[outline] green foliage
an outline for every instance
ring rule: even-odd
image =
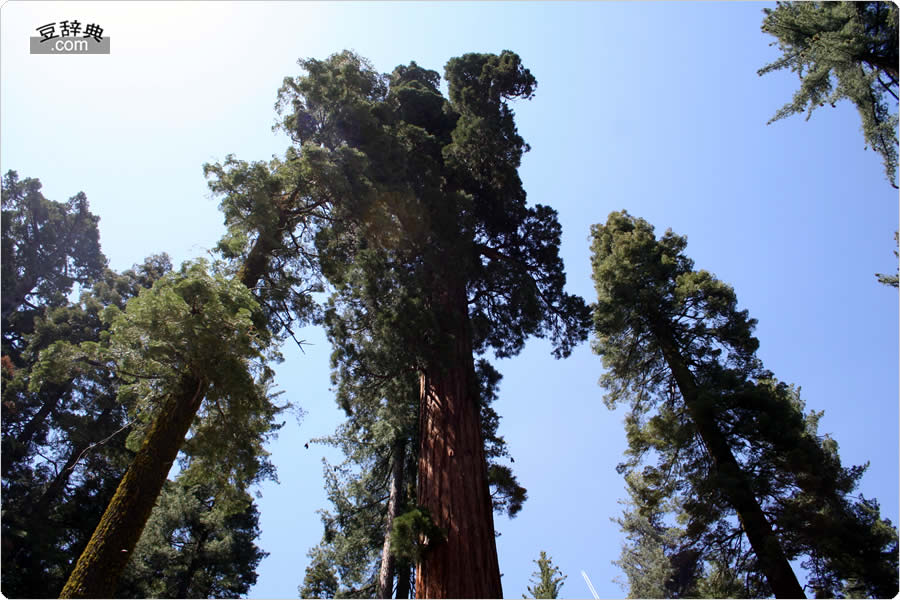
[[[770,123],[794,114],[806,112],[808,120],[815,108],[847,99],[856,105],[862,121],[862,128],[866,143],[882,156],[887,177],[895,188],[898,162],[897,111],[894,102],[898,97],[898,8],[893,2],[778,2],[775,9],[766,8],[762,31],[775,37],[783,56],[759,70],[759,75],[787,68],[798,74],[801,84],[792,101],[777,111]]]
[[[111,273],[82,294],[80,304],[50,309],[46,319],[39,319],[26,354],[38,358],[31,369],[17,372],[19,383],[4,390],[4,397],[42,398],[51,416],[30,444],[46,444],[47,463],[34,469],[37,480],[19,477],[4,480],[4,546],[16,548],[16,560],[4,563],[5,592],[19,590],[26,596],[57,595],[74,559],[80,554],[133,455],[124,446],[136,449],[169,389],[184,371],[208,373],[213,384],[187,443],[183,446],[181,480],[184,485],[216,487],[218,513],[231,515],[246,512],[246,488],[260,478],[275,476],[262,445],[279,426],[273,421],[283,407],[274,406],[269,388],[272,373],[264,361],[277,357],[261,324],[260,310],[251,293],[242,285],[208,273],[205,263],[186,264],[179,273],[170,273],[167,257],[155,257],[122,276]],[[210,580],[209,586],[226,585],[226,575]],[[15,569],[15,575],[6,578],[7,565]],[[23,538],[17,531],[31,532]]]
[[[440,543],[446,539],[446,533],[434,524],[427,508],[419,506],[408,511],[394,519],[391,540],[391,551],[398,557],[414,563],[419,563],[430,546]]]
[[[562,574],[561,570],[552,564],[552,559],[548,557],[545,551],[541,551],[539,559],[534,561],[538,566],[538,570],[534,572],[532,579],[533,586],[528,586],[527,590],[530,596],[523,595],[523,598],[550,599],[559,597],[559,593],[564,581],[568,577]]]
[[[19,354],[24,348],[24,335],[32,331],[34,319],[41,314],[43,307],[63,305],[74,284],[86,285],[102,275],[107,262],[100,249],[98,227],[99,218],[90,213],[85,193],[80,193],[63,203],[48,200],[42,195],[40,180],[30,178],[20,180],[15,171],[9,171],[2,179],[2,288],[0,292],[2,308],[3,354],[11,356],[13,363],[20,367]]]
[[[875,274],[879,282],[896,288],[900,287],[900,266],[898,266],[898,273],[893,275],[883,274]],[[900,238],[898,232],[895,232],[894,238],[896,243],[900,246]],[[895,257],[900,258],[900,255],[897,250],[894,251]]]
[[[234,598],[244,596],[256,581],[255,567],[268,554],[255,546],[254,539],[259,535],[258,512],[250,496],[244,491],[239,506],[221,501],[221,491],[203,484],[192,484],[184,472],[175,482],[167,484],[120,581],[118,596],[128,598]]]
[[[665,553],[673,568],[699,560],[705,567],[694,569],[705,593],[758,595],[769,593],[740,525],[731,500],[743,484],[732,474],[722,472],[698,434],[697,410],[707,410],[731,451],[757,502],[766,513],[788,558],[803,558],[803,564],[812,574],[809,584],[829,596],[840,592],[841,586],[856,581],[871,595],[892,595],[897,589],[896,530],[868,502],[850,496],[866,467],[842,467],[835,442],[816,431],[822,412],[807,412],[798,388],[777,381],[755,355],[759,342],[751,335],[755,322],[745,310],[738,310],[734,290],[705,271],[696,271],[684,253],[687,240],[668,231],[657,239],[650,224],[623,211],[610,214],[607,224],[593,226],[593,267],[598,299],[594,309],[595,351],[601,354],[607,370],[601,379],[609,406],[627,402],[626,431],[629,446],[619,471],[627,475],[637,513],[622,525],[635,536],[622,559],[633,592],[642,595],[650,590],[682,593],[693,586],[666,580]],[[666,354],[674,346],[698,389],[690,407]],[[654,565],[656,576],[641,581],[628,556],[635,551],[645,563]],[[664,518],[676,519],[683,531],[668,541]],[[688,551],[697,555],[684,563]],[[847,553],[850,546],[860,554]]]
[[[298,589],[299,594],[301,598],[338,598],[338,583],[333,562],[329,560],[323,549],[319,548],[310,552],[311,562],[307,568],[303,583]]]
[[[404,350],[412,367],[441,355],[439,340],[447,339],[432,299],[443,284],[448,265],[463,276],[470,295],[469,312],[476,353],[491,347],[501,357],[518,353],[528,335],[551,335],[561,357],[586,336],[588,314],[582,300],[562,292],[565,278],[558,252],[560,231],[555,212],[547,207],[528,208],[516,170],[526,146],[516,132],[508,99],[531,97],[535,80],[513,52],[498,55],[468,55],[448,62],[449,100],[441,100],[437,74],[413,64],[395,69],[390,77],[377,74],[365,60],[347,51],[324,60],[300,61],[308,75],[286,80],[279,94],[280,127],[302,145],[300,156],[314,155],[319,162],[310,168],[333,202],[328,225],[316,237],[324,274],[341,290],[353,285],[356,295],[371,305],[390,287],[386,317],[370,316],[379,330],[401,310],[407,325],[394,324],[396,335],[379,337]]]
[[[83,290],[77,302],[45,308],[34,322],[34,330],[23,337],[26,344],[21,356],[23,364],[3,386],[3,577],[4,593],[16,597],[50,597],[58,595],[71,564],[88,539],[133,454],[123,447],[128,429],[127,408],[117,402],[119,382],[104,365],[79,362],[64,365],[66,376],[59,382],[33,383],[33,369],[41,351],[58,342],[73,345],[84,343],[107,344],[101,340],[108,331],[100,316],[108,305],[120,307],[171,268],[167,256],[155,256],[121,274],[106,270],[101,278],[91,282],[91,288]]]
[[[264,314],[267,328],[272,335],[293,335],[293,324],[314,321],[319,315],[311,294],[322,290],[315,256],[311,249],[316,220],[328,216],[321,195],[331,193],[321,174],[314,180],[309,173],[322,166],[321,155],[314,150],[299,155],[292,149],[288,149],[285,160],[274,158],[268,162],[246,162],[229,155],[224,162],[203,165],[211,192],[219,198],[227,231],[216,247],[226,262],[216,268],[251,289]]]
[[[615,521],[621,526],[626,540],[619,560],[614,562],[627,577],[627,590],[629,598],[665,598],[676,597],[672,594],[671,585],[675,572],[669,557],[677,547],[680,533],[677,528],[664,526],[661,521],[663,513],[655,506],[642,503],[639,495],[642,487],[640,483],[641,475],[637,473],[631,473],[626,479],[633,498],[623,516]]]

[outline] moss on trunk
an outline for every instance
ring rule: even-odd
[[[113,598],[119,577],[141,535],[179,450],[209,386],[208,380],[188,376],[183,377],[173,393],[167,397],[131,465],[123,478],[92,536],[63,589],[59,598]]]

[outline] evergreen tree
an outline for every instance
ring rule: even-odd
[[[30,178],[20,180],[15,171],[8,171],[2,182],[2,307],[2,350],[4,370],[8,379],[14,379],[17,372],[27,374],[36,358],[36,348],[27,356],[23,356],[35,329],[35,322],[50,309],[68,305],[67,296],[75,284],[88,285],[103,275],[106,262],[99,245],[98,218],[91,213],[85,195],[81,192],[64,204],[48,200],[42,195],[40,180]],[[2,472],[4,480],[10,478],[13,465],[24,462],[29,455],[30,445],[46,431],[47,418],[54,410],[65,390],[55,388],[40,394],[9,393],[5,385],[2,409],[2,429],[3,437]]]
[[[259,535],[258,512],[252,499],[245,491],[232,499],[209,485],[188,483],[189,477],[181,476],[174,482],[168,482],[119,583],[117,597],[134,598],[235,598],[245,596],[256,580],[255,568],[265,555],[253,541]]]
[[[654,490],[644,481],[641,473],[632,470],[626,477],[630,498],[621,518],[616,519],[627,537],[620,558],[616,563],[626,576],[625,587],[629,598],[747,598],[769,596],[767,586],[753,566],[753,555],[741,535],[736,535],[729,522],[722,520],[703,537],[701,545],[688,533],[688,529],[679,523],[690,521],[690,517],[681,506],[678,497],[649,499],[647,494]]]
[[[868,595],[891,595],[897,592],[897,537],[892,525],[877,516],[877,505],[850,497],[865,467],[842,468],[834,441],[816,434],[821,413],[806,413],[797,389],[776,381],[755,356],[758,343],[751,333],[756,322],[738,308],[734,291],[707,272],[694,270],[692,261],[684,255],[685,239],[668,231],[657,241],[649,224],[620,211],[592,229],[594,278],[599,297],[594,312],[597,352],[603,355],[608,406],[627,401],[632,409],[626,418],[629,459],[619,467],[622,472],[634,472],[648,456],[658,456],[658,464],[644,466],[640,478],[630,480],[645,515],[661,509],[663,499],[674,497],[686,529],[684,537],[698,549],[713,547],[717,553],[700,557],[728,568],[762,573],[770,591],[779,597],[801,597],[803,592],[787,560],[803,555],[821,572],[809,584],[819,593],[837,593],[827,582],[855,580]],[[744,538],[753,552],[752,564],[745,564]],[[768,593],[764,588],[748,583],[752,593]]]
[[[219,417],[217,468],[221,476],[243,480],[247,472],[257,471],[256,457],[240,452],[234,453],[222,442],[242,435],[245,427],[254,427],[234,418],[249,414],[261,414],[264,428],[273,410],[267,389],[271,373],[262,361],[267,358],[269,339],[259,320],[259,311],[250,291],[240,283],[209,275],[203,262],[184,266],[180,272],[163,276],[153,287],[128,302],[125,311],[109,308],[103,314],[110,324],[110,345],[108,349],[86,342],[75,348],[56,343],[42,354],[42,369],[55,374],[64,370],[64,365],[83,360],[113,365],[117,377],[124,380],[117,393],[121,403],[131,406],[132,427],[127,443],[136,453],[61,594],[65,597],[111,596],[118,578],[134,548],[204,397],[208,397],[207,409]],[[192,437],[191,444],[201,444],[211,437],[200,427]],[[259,444],[259,436],[248,438]]]
[[[552,559],[547,556],[545,551],[541,551],[539,560],[534,561],[538,566],[538,570],[534,572],[532,579],[533,586],[528,586],[528,592],[530,596],[523,595],[523,598],[543,598],[547,599],[558,598],[560,590],[567,576],[563,575],[559,568],[552,564]]]
[[[377,398],[379,389],[396,389],[389,378],[381,380],[363,378],[355,380],[339,379],[338,395],[355,407],[334,436],[317,440],[341,448],[347,458],[343,464],[332,466],[326,462],[323,471],[333,511],[323,511],[322,518],[325,531],[322,542],[310,551],[311,562],[299,592],[302,597],[314,596],[322,589],[331,589],[330,583],[333,577],[338,597],[392,597],[396,586],[396,598],[408,597],[411,590],[409,576],[411,572],[412,540],[394,540],[394,522],[398,517],[416,512],[415,501],[416,458],[415,453],[415,412],[418,390],[410,388],[407,403],[362,401],[368,393]],[[509,456],[505,442],[497,433],[499,417],[490,406],[497,396],[497,385],[501,376],[485,361],[480,361],[477,370],[480,386],[482,429],[489,466],[489,481],[494,511],[515,517],[528,495],[508,466],[499,463],[498,459]],[[322,567],[323,556],[336,571],[332,573]],[[396,546],[408,549],[397,555]]]
[[[102,275],[107,262],[100,249],[98,227],[99,218],[90,213],[85,193],[79,193],[64,204],[44,199],[39,179],[20,179],[15,171],[10,171],[3,177],[2,186],[2,301],[2,353],[10,358],[13,366],[20,367],[19,355],[24,348],[23,334],[31,332],[35,317],[41,314],[43,307],[64,305],[74,284],[86,285]]]
[[[527,146],[516,131],[509,100],[531,97],[536,81],[514,53],[470,54],[451,60],[444,69],[450,95],[442,97],[438,74],[410,63],[384,78],[358,56],[346,51],[324,60],[300,61],[308,75],[286,80],[281,92],[282,128],[301,145],[301,153],[322,156],[321,178],[334,179],[329,220],[316,239],[323,272],[337,288],[351,280],[369,286],[360,296],[371,299],[379,287],[390,286],[391,310],[372,312],[380,348],[400,348],[399,360],[420,377],[417,501],[447,538],[430,544],[416,570],[416,594],[431,597],[498,597],[502,595],[478,406],[474,356],[492,348],[498,356],[516,355],[529,335],[551,335],[557,356],[564,356],[586,336],[588,313],[582,300],[563,292],[565,278],[558,254],[560,230],[554,210],[544,206],[527,207],[517,168]],[[454,483],[442,492],[440,480]]]
[[[10,597],[56,597],[61,589],[68,567],[84,546],[133,454],[124,447],[128,429],[127,407],[117,401],[119,382],[104,366],[81,361],[65,365],[61,371],[50,377],[40,369],[39,353],[54,343],[78,344],[84,342],[105,344],[108,328],[99,316],[107,306],[125,307],[125,303],[170,269],[167,256],[155,256],[121,275],[108,270],[81,293],[79,301],[46,309],[35,318],[32,332],[24,335],[25,349],[21,354],[23,367],[3,376],[3,400],[5,410],[42,404],[43,408],[23,426],[13,418],[4,421],[3,451],[7,475],[3,481],[3,591]]]
[[[898,10],[896,4],[889,2],[778,2],[775,9],[766,8],[762,31],[775,37],[783,56],[758,71],[759,75],[786,68],[798,74],[801,84],[792,101],[777,111],[770,123],[793,114],[807,112],[807,120],[816,108],[845,99],[852,101],[860,113],[865,143],[882,156],[887,177],[895,189],[898,161],[897,114],[896,103],[898,96]]]
[[[104,597],[113,594],[118,578],[139,537],[196,415],[205,406],[207,412],[233,418],[222,422],[226,440],[250,434],[251,451],[232,454],[219,441],[221,432],[212,426],[193,438],[225,459],[226,473],[237,481],[260,472],[261,434],[275,427],[270,418],[275,410],[267,390],[272,374],[265,361],[276,356],[269,348],[279,335],[292,335],[292,321],[311,317],[313,304],[307,292],[317,287],[308,274],[309,259],[299,245],[306,235],[310,217],[322,204],[309,201],[309,190],[317,185],[304,177],[310,159],[289,152],[287,162],[245,163],[229,156],[224,165],[205,165],[213,192],[220,195],[228,233],[218,246],[228,263],[223,274],[210,275],[202,262],[184,267],[177,277],[169,278],[130,304],[124,316],[112,315],[117,355],[108,358],[122,376],[136,379],[126,392],[142,399],[142,428],[133,434],[135,444],[144,436],[133,461],[64,588],[63,597]],[[210,460],[208,472],[223,467]]]

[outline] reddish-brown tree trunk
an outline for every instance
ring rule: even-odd
[[[140,449],[118,487],[61,593],[59,598],[111,598],[115,596],[118,579],[139,539],[178,452],[209,386],[208,380],[184,376],[177,388],[166,400],[145,438]]]
[[[428,509],[435,524],[445,532],[446,539],[430,544],[416,570],[416,598],[502,598],[502,592],[480,419],[465,292],[463,285],[446,284],[446,291],[439,296],[439,315],[444,322],[446,347],[421,376],[418,476],[418,504]]]

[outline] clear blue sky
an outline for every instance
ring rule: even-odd
[[[297,60],[354,48],[384,73],[410,61],[441,72],[447,59],[468,52],[517,51],[540,83],[533,101],[515,104],[519,131],[532,147],[520,171],[530,202],[549,204],[559,211],[570,291],[591,300],[588,228],[622,207],[656,225],[689,236],[688,255],[735,288],[741,305],[759,320],[760,356],[779,379],[801,385],[808,408],[827,411],[819,429],[837,439],[845,465],[872,461],[861,491],[880,500],[885,515],[898,522],[898,293],[877,283],[873,273],[895,270],[892,235],[898,224],[898,196],[883,177],[880,157],[865,147],[854,107],[821,108],[808,123],[798,116],[766,127],[766,122],[797,88],[796,76],[785,72],[758,78],[756,70],[779,55],[759,29],[765,3],[431,2],[8,3],[0,8],[0,168],[43,180],[46,197],[60,201],[84,190],[100,223],[102,246],[113,268],[125,269],[150,254],[166,250],[177,262],[204,254],[223,233],[222,219],[207,191],[200,165],[233,154],[250,161],[284,153],[288,141],[272,133],[275,93],[284,76],[298,74]],[[615,470],[625,446],[621,412],[602,406],[601,363],[585,343],[567,361],[552,360],[548,343],[533,339],[519,357],[494,362],[504,375],[496,408],[521,482],[530,496],[517,519],[497,518],[499,559],[507,598],[523,594],[540,551],[545,549],[568,576],[563,595],[589,597],[579,571],[586,570],[601,597],[622,597],[614,565],[623,539],[611,518],[619,515],[624,483]],[[261,563],[253,597],[295,597],[307,563],[306,551],[320,540],[322,529],[316,510],[325,506],[320,459],[340,460],[332,450],[302,443],[332,432],[342,417],[329,390],[328,343],[318,330],[307,329],[305,355],[288,346],[277,380],[285,395],[308,413],[300,425],[291,420],[270,449],[282,483],[262,486],[260,546],[271,555]],[[106,56],[30,55],[28,39],[39,25],[68,19],[98,23],[112,42]]]

